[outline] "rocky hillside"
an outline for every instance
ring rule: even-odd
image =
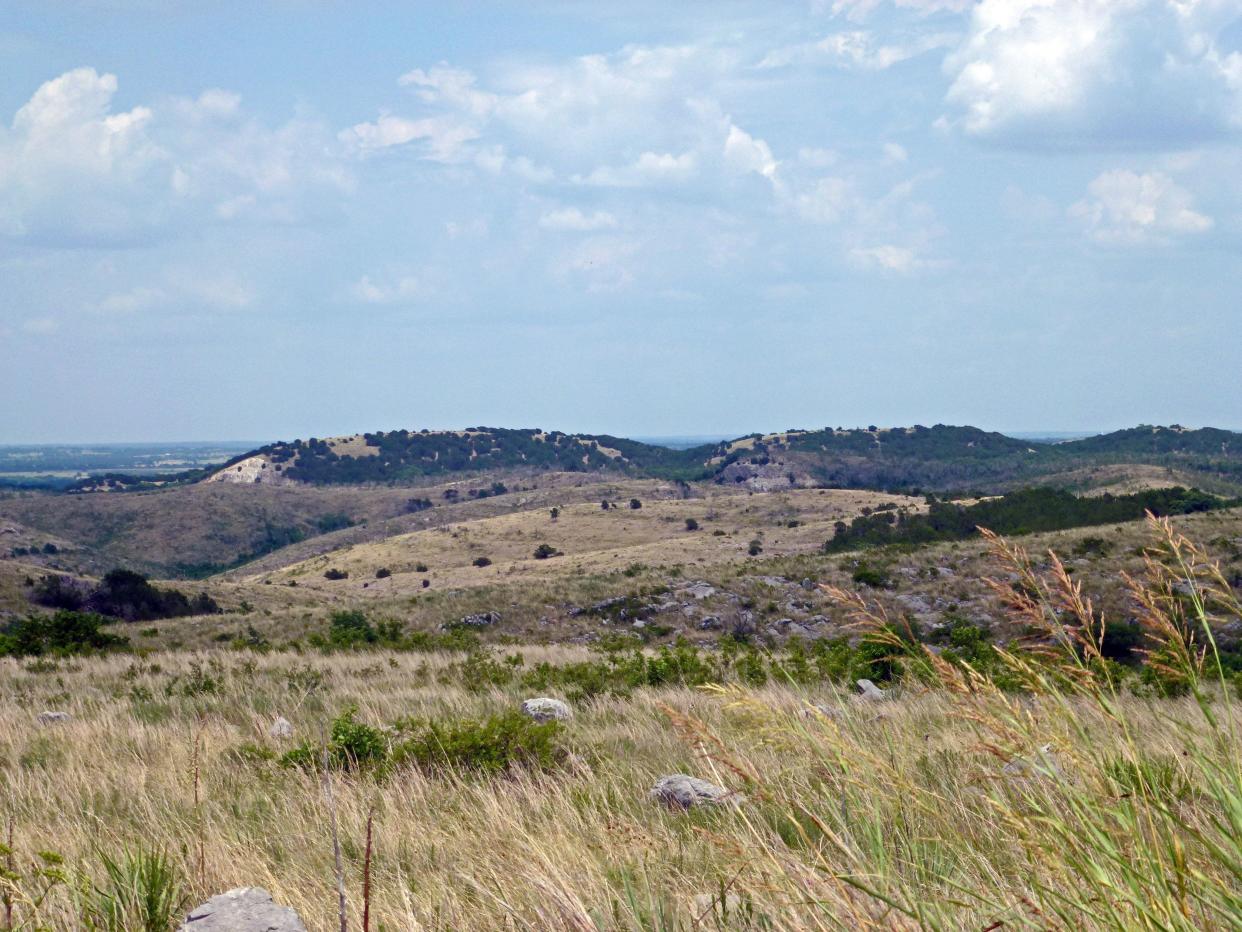
[[[1037,443],[971,427],[918,425],[905,428],[830,428],[749,435],[733,441],[679,450],[603,435],[583,435],[533,429],[472,428],[459,431],[396,431],[274,443],[230,462],[207,481],[276,485],[288,484],[343,485],[366,483],[397,484],[433,477],[520,469],[624,475],[671,480],[742,484],[755,491],[814,486],[909,490],[975,490],[994,492],[1037,483],[1081,486],[1083,469],[1122,465],[1165,467],[1179,472],[1178,480],[1190,484],[1223,484],[1222,492],[1242,489],[1242,435],[1215,429],[1191,430],[1179,427],[1140,427],[1063,443]]]

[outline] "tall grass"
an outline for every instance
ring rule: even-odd
[[[333,771],[329,802],[319,773],[276,763],[290,746],[266,735],[275,714],[292,718],[300,741],[317,741],[344,708],[375,728],[400,720],[477,721],[513,708],[524,696],[512,684],[472,691],[436,676],[455,660],[447,656],[376,653],[305,658],[276,652],[253,658],[158,655],[147,659],[99,658],[32,674],[11,661],[0,667],[0,816],[14,819],[13,864],[2,881],[18,927],[83,928],[102,902],[116,902],[136,928],[178,904],[242,884],[265,886],[316,930],[340,928],[332,824],[336,823],[349,928],[404,929],[624,930],[1017,929],[1222,929],[1242,927],[1242,784],[1236,704],[1219,658],[1216,633],[1242,613],[1221,572],[1167,523],[1156,522],[1144,572],[1124,581],[1147,640],[1148,678],[1122,677],[1101,650],[1106,622],[1055,556],[1036,558],[993,538],[1003,609],[1028,630],[1028,643],[1002,650],[999,664],[979,669],[911,643],[877,603],[833,590],[868,636],[888,639],[904,674],[896,701],[861,702],[829,686],[654,688],[581,702],[564,730],[572,763],[551,771],[405,767]],[[656,776],[689,772],[746,794],[742,805],[677,813],[646,799]],[[33,713],[56,703],[75,713],[68,725],[40,729]],[[585,656],[575,648],[529,648],[531,660],[562,663]],[[100,852],[139,850],[148,860],[101,862]],[[63,867],[39,860],[48,847],[64,857]],[[43,868],[64,873],[49,887]]]

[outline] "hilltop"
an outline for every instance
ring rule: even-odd
[[[996,492],[1037,481],[1068,486],[1090,485],[1089,476],[1066,474],[1119,465],[1164,467],[1170,471],[1169,484],[1219,484],[1235,491],[1242,487],[1242,435],[1216,428],[1142,427],[1053,444],[1022,440],[968,426],[917,426],[902,428],[829,428],[746,435],[733,441],[676,449],[605,435],[567,434],[559,431],[478,427],[457,431],[402,430],[273,443],[233,459],[205,481],[277,485],[401,484],[436,477],[515,469],[614,474],[688,482],[737,483],[758,491],[815,486],[911,491],[916,490]]]

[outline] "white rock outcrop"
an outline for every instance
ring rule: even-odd
[[[179,932],[307,932],[305,925],[293,909],[277,905],[267,891],[256,887],[240,887],[212,897],[189,913]]]

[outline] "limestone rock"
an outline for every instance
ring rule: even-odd
[[[43,725],[50,725],[67,723],[73,719],[70,713],[62,711],[42,711],[37,717],[38,722]]]
[[[715,587],[704,581],[695,581],[678,590],[675,594],[684,597],[691,597],[697,600],[702,600],[715,595],[717,591]]]
[[[870,679],[858,679],[857,686],[860,692],[860,698],[866,701],[885,701],[894,697],[891,691],[879,689]]]
[[[525,700],[521,707],[522,712],[534,720],[539,722],[567,720],[572,717],[572,711],[566,703],[557,699],[546,697],[539,697]]]
[[[673,774],[659,778],[649,794],[651,798],[663,803],[670,808],[686,810],[701,805],[714,805],[731,802],[739,802],[742,796],[726,789],[695,777],[683,774]]]
[[[291,722],[279,715],[269,728],[268,732],[270,737],[277,739],[291,738],[294,733],[294,728]]]
[[[188,914],[179,932],[306,932],[306,927],[293,909],[277,905],[267,891],[254,887],[240,887],[212,897]]]

